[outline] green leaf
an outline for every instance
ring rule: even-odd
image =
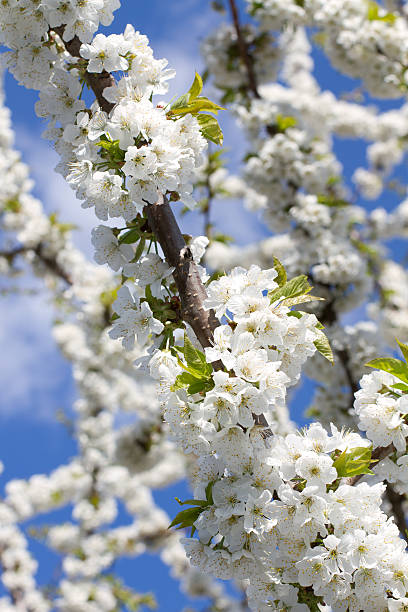
[[[176,497],[176,501],[181,505],[185,505],[190,504],[188,505],[204,506],[208,506],[208,501],[206,500],[194,499],[190,499],[183,501]]]
[[[185,108],[188,105],[189,101],[189,93],[185,94],[184,94],[175,100],[170,107],[172,112],[173,111],[181,108]]]
[[[333,366],[334,360],[333,353],[329,341],[327,337],[321,330],[317,328],[318,333],[319,337],[314,342],[314,344],[319,353],[329,361]]]
[[[296,277],[287,282],[282,286],[268,293],[271,303],[283,298],[292,298],[309,293],[312,288],[309,283],[305,274],[300,276]]]
[[[194,347],[187,334],[184,334],[184,354],[187,364],[195,367],[195,365],[201,366],[201,364],[206,363],[204,354],[200,351]]]
[[[203,88],[203,82],[201,77],[196,71],[194,81],[188,93],[189,93],[189,100],[190,102],[199,96]]]
[[[206,487],[205,491],[206,495],[206,498],[209,505],[213,505],[214,503],[212,495],[212,491],[215,481],[210,481]]]
[[[145,243],[146,241],[144,236],[142,236],[136,249],[135,254],[132,260],[132,263],[134,263],[138,261],[142,255],[145,247]]]
[[[217,114],[219,110],[225,110],[224,108],[204,97],[196,98],[184,105],[182,103],[185,98],[186,97],[182,96],[171,106],[171,110],[169,112],[170,115],[182,115],[189,114],[195,115],[203,111],[211,112],[212,113]],[[187,93],[186,96],[190,96]]]
[[[388,23],[393,24],[396,19],[396,15],[392,13],[386,13],[380,16],[379,12],[381,7],[373,0],[368,0],[367,19],[370,21],[384,21]]]
[[[4,205],[4,210],[7,212],[18,213],[21,209],[21,204],[17,197],[13,198],[11,198],[6,201]]]
[[[202,379],[195,382],[194,382],[188,386],[188,392],[191,396],[192,395],[210,390],[210,389],[206,380]]]
[[[401,380],[405,383],[408,383],[408,365],[401,360],[393,358],[377,358],[364,365],[374,368],[390,373]]]
[[[199,123],[202,135],[208,140],[222,147],[223,141],[223,134],[221,129],[216,118],[210,115],[204,114],[199,114],[197,117],[198,124]]]
[[[195,507],[183,510],[178,513],[169,526],[169,528],[173,527],[178,525],[177,529],[180,529],[193,526],[193,524],[198,518],[202,511],[203,513],[204,507]]]
[[[391,385],[391,387],[393,390],[394,388],[398,390],[405,392],[403,393],[408,393],[408,385],[403,383],[398,383]]]
[[[138,241],[140,237],[140,230],[137,228],[133,228],[121,235],[119,239],[119,243],[122,244],[132,244]]]
[[[295,117],[291,116],[284,116],[280,114],[279,113],[276,117],[275,122],[279,131],[280,132],[284,132],[289,128],[293,127],[297,125],[297,120]]]
[[[405,344],[401,342],[397,339],[397,342],[400,348],[406,362],[408,362],[408,345]]]
[[[287,280],[287,275],[285,269],[283,265],[278,258],[274,256],[273,258],[274,266],[274,267],[278,274],[276,278],[275,279],[275,283],[276,281],[280,288],[281,287],[286,284]]]
[[[291,316],[295,317],[299,319],[302,318],[303,314],[302,312],[298,311],[289,311],[287,314],[287,316]]]
[[[372,462],[372,447],[357,447],[348,451],[347,449],[341,453],[339,457],[334,461],[333,466],[337,471],[339,477],[351,477],[363,474],[373,474],[369,467]]]
[[[309,294],[306,294],[291,298],[287,298],[283,300],[284,305],[289,307],[295,305],[313,301],[323,301],[326,299],[320,297]]]
[[[349,202],[345,200],[336,198],[332,196],[328,196],[323,194],[318,196],[318,203],[330,207],[344,207],[349,206]]]

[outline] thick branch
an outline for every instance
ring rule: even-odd
[[[73,284],[72,280],[68,273],[59,265],[56,259],[47,256],[43,253],[42,244],[40,243],[33,251],[44,265],[57,276],[63,280],[69,285]]]
[[[257,83],[252,58],[248,50],[248,46],[242,33],[239,18],[238,11],[235,0],[229,0],[229,2],[235,30],[237,37],[238,46],[242,62],[244,63],[247,72],[248,84],[249,88],[255,97],[256,98],[260,98],[260,96],[257,87]]]
[[[104,70],[102,73],[85,73],[85,79],[87,84],[93,91],[101,109],[107,113],[108,113],[113,109],[114,105],[106,100],[103,96],[103,92],[106,87],[114,86],[115,80],[111,74]],[[65,48],[73,57],[80,58],[80,48],[82,44],[78,37],[76,36],[68,42],[64,41]],[[58,34],[62,40],[65,27],[64,25],[53,28],[54,32]]]
[[[212,345],[213,333],[219,323],[213,312],[204,309],[203,302],[206,297],[206,292],[199,275],[197,267],[193,260],[191,252],[184,239],[167,199],[160,194],[158,201],[154,204],[146,206],[145,210],[150,226],[162,248],[168,264],[175,268],[173,275],[180,295],[183,319],[191,325],[202,347],[208,347]]]

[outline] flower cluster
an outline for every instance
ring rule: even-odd
[[[393,484],[398,492],[402,495],[408,493],[408,455],[407,451],[408,433],[408,385],[400,380],[406,380],[405,363],[384,359],[384,365],[389,371],[376,371],[364,376],[361,381],[361,388],[356,394],[354,410],[357,417],[359,426],[373,443],[373,448],[389,447],[393,450],[374,467],[374,471],[383,479]],[[393,366],[399,362],[401,370],[392,374],[393,368],[387,368],[391,362]],[[374,360],[373,365],[382,360]]]
[[[389,12],[381,5],[374,2],[362,2],[355,0],[294,0],[285,1],[278,0],[247,0],[249,10],[261,23],[263,29],[279,30],[288,22],[297,26],[301,25],[318,28],[323,34],[321,45],[335,67],[352,77],[363,79],[365,87],[378,97],[399,97],[407,85],[405,75],[407,46],[407,32],[406,15],[398,12]]]
[[[358,324],[344,332],[337,323],[340,313],[365,301],[373,286],[385,289],[375,241],[407,227],[406,205],[390,216],[378,210],[369,215],[349,204],[350,196],[342,181],[342,168],[333,151],[332,133],[373,141],[368,150],[370,170],[358,169],[353,178],[364,196],[377,196],[403,155],[406,137],[405,111],[380,115],[322,92],[312,74],[311,49],[303,25],[322,29],[322,45],[334,64],[349,75],[361,77],[374,94],[396,96],[405,88],[407,25],[398,12],[388,12],[374,2],[308,0],[247,2],[262,28],[222,29],[203,45],[224,101],[236,100],[235,113],[251,139],[242,181],[228,181],[244,193],[249,208],[263,208],[269,227],[288,232],[247,250],[255,264],[261,259],[265,270],[254,264],[246,270],[231,263],[240,252],[229,253],[231,272],[210,279],[198,264],[209,241],[203,236],[178,249],[182,263],[175,270],[161,257],[151,215],[168,199],[192,207],[195,176],[208,188],[207,209],[217,180],[229,184],[223,170],[215,177],[204,163],[205,137],[221,142],[212,115],[199,115],[200,109],[215,113],[220,107],[201,96],[202,82],[198,74],[189,92],[170,105],[153,103],[153,96],[167,93],[167,81],[174,75],[164,60],[156,60],[145,36],[128,26],[122,35],[95,34],[100,23],[109,24],[119,1],[6,0],[0,5],[7,65],[23,86],[40,89],[36,114],[51,121],[46,133],[61,157],[58,170],[101,221],[120,217],[124,227],[97,226],[92,233],[96,261],[122,274],[119,281],[106,267],[98,272],[75,251],[55,217],[46,218],[28,196],[25,171],[14,154],[6,152],[0,171],[13,169],[0,198],[6,228],[16,232],[21,246],[0,259],[6,273],[21,254],[52,277],[69,285],[61,300],[71,308],[71,320],[55,327],[56,340],[73,365],[80,398],[76,403],[79,456],[49,475],[8,483],[3,508],[7,521],[16,523],[69,502],[73,507],[71,523],[49,528],[46,541],[63,555],[63,579],[54,605],[60,610],[110,610],[124,605],[123,587],[105,577],[117,557],[158,548],[190,594],[208,593],[217,609],[239,609],[209,577],[243,581],[251,610],[290,609],[302,612],[325,605],[336,611],[402,610],[407,600],[408,557],[397,526],[381,509],[384,484],[352,481],[372,472],[372,448],[392,447],[396,452],[379,463],[376,472],[406,493],[406,381],[391,374],[366,376],[356,397],[355,414],[367,438],[331,426],[330,436],[319,423],[294,434],[285,409],[287,389],[297,383],[308,357],[313,378],[325,382],[317,403],[341,411],[346,422],[363,362],[375,353],[380,342],[372,325]],[[169,517],[155,504],[150,488],[166,486],[186,473],[191,472],[194,497],[171,523],[198,533],[183,542],[194,569],[188,567],[177,536],[168,530]],[[15,534],[12,528],[0,542],[0,558],[11,597],[37,597],[39,609],[49,606],[37,596],[31,576],[36,567],[22,552],[23,578],[10,551]],[[194,313],[186,308],[178,281],[184,265],[202,296]],[[341,368],[329,374],[317,361],[317,351],[333,361],[330,346],[314,313],[321,313]],[[185,318],[192,324],[208,313],[208,334],[202,352]],[[135,424],[124,428],[115,426],[115,416],[125,410],[135,414]],[[131,517],[130,525],[115,526],[120,501]],[[278,75],[278,61],[284,55],[281,85],[260,85]],[[81,94],[88,85],[97,99],[88,109]],[[144,366],[159,383],[160,405]],[[325,300],[311,296],[307,274]],[[284,29],[276,43],[267,29]],[[401,287],[395,301],[404,310]],[[291,309],[306,302],[306,311]]]
[[[224,593],[223,587],[190,566],[180,543],[180,536],[167,530],[170,519],[154,501],[152,491],[182,479],[186,470],[186,461],[167,437],[153,383],[146,374],[133,367],[134,360],[142,355],[140,344],[131,351],[126,351],[106,334],[117,283],[110,271],[89,263],[71,242],[70,225],[59,221],[56,215],[46,216],[40,201],[31,196],[32,183],[28,177],[28,170],[13,147],[13,134],[10,128],[10,117],[1,93],[0,122],[1,145],[0,168],[0,223],[4,242],[0,258],[1,272],[11,277],[15,274],[22,259],[51,290],[62,307],[53,331],[56,341],[67,360],[72,363],[79,396],[74,405],[75,425],[73,433],[78,443],[78,456],[48,474],[37,474],[26,480],[10,480],[5,486],[5,499],[0,501],[0,563],[3,584],[8,594],[0,598],[0,608],[6,612],[17,609],[44,612],[51,610],[93,612],[112,609],[118,606],[155,603],[151,596],[137,594],[117,579],[107,579],[106,572],[112,573],[115,561],[121,557],[142,555],[147,549],[157,552],[190,597],[207,597],[217,608],[232,612],[240,609],[240,604]],[[28,553],[28,543],[33,535],[44,540],[46,544],[61,555],[61,574],[56,590],[44,595],[34,582],[37,563]],[[23,534],[30,519],[68,505],[72,507],[72,518],[64,523],[28,530],[28,538]],[[117,503],[123,504],[130,520],[121,525]],[[120,426],[114,421],[124,413],[132,425]],[[104,241],[104,230],[94,231],[94,242]],[[204,241],[199,240],[195,251],[202,255]],[[152,260],[152,255],[141,259],[140,265]]]
[[[198,511],[193,526],[198,531],[198,539],[186,539],[185,545],[192,564],[221,578],[245,578],[249,605],[254,611],[266,606],[306,611],[323,602],[337,610],[381,610],[404,603],[408,585],[406,581],[408,558],[396,527],[380,509],[383,485],[358,484],[354,487],[339,481],[339,456],[366,448],[369,443],[355,434],[344,434],[333,427],[331,436],[317,423],[301,434],[274,437],[269,448],[256,448],[256,458],[251,451],[256,443],[254,438],[241,431],[218,432],[212,445],[217,454],[206,453],[200,456],[195,484],[195,494]],[[211,494],[209,502],[202,501],[209,490]]]

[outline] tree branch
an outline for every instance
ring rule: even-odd
[[[26,253],[33,252],[42,263],[57,276],[63,280],[69,285],[74,284],[68,273],[59,265],[56,259],[46,256],[43,251],[43,246],[41,242],[35,247],[27,247],[23,245],[9,251],[0,251],[0,257],[3,257],[9,261],[13,261],[15,257]]]
[[[248,46],[242,33],[239,18],[238,11],[235,0],[229,0],[229,3],[233,20],[235,30],[237,37],[238,46],[242,62],[243,62],[246,68],[249,88],[255,98],[261,98],[257,88],[257,83],[252,58],[248,50]]]
[[[186,244],[171,208],[166,197],[159,193],[156,203],[147,205],[144,210],[150,226],[156,237],[170,266],[175,268],[173,275],[179,292],[182,308],[183,319],[191,326],[201,345],[205,348],[213,345],[213,332],[220,324],[216,318],[213,311],[204,309],[203,303],[207,295],[190,250]],[[104,99],[103,94],[105,87],[114,85],[115,81],[113,76],[105,71],[101,73],[86,73],[84,78],[93,91],[98,102],[102,109],[108,114],[115,106]],[[78,58],[81,44],[77,36],[70,41],[64,43],[66,48],[71,55]],[[263,414],[259,415],[253,414],[256,425],[263,427],[265,437],[272,435],[266,418]],[[65,26],[61,26],[53,29],[62,38]],[[221,363],[215,362],[212,367],[219,369],[223,367]]]
[[[200,343],[205,348],[213,345],[213,333],[216,327],[220,325],[213,312],[204,309],[203,302],[207,295],[203,284],[200,278],[197,267],[193,260],[191,251],[186,244],[171,208],[166,198],[161,193],[156,203],[145,207],[146,212],[150,226],[162,248],[167,261],[170,266],[175,268],[173,274],[181,299],[183,319],[190,324]]]
[[[406,499],[405,495],[399,494],[390,483],[387,483],[386,496],[391,505],[393,514],[395,518],[395,521],[399,529],[401,535],[408,543],[407,525],[403,508],[403,503]]]
[[[115,86],[115,79],[111,74],[104,70],[102,73],[90,73],[86,72],[84,77],[88,86],[91,88],[102,110],[108,113],[113,109],[114,104],[107,101],[103,96],[103,92],[106,87]],[[67,42],[63,40],[63,35],[65,28],[65,24],[54,28],[53,31],[58,34],[63,41],[66,49],[73,57],[80,58],[80,48],[82,44],[78,37],[76,36],[71,40]]]

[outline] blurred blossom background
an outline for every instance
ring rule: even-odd
[[[76,394],[70,364],[64,360],[54,342],[51,332],[55,311],[49,295],[40,282],[28,274],[18,279],[18,287],[25,290],[9,294],[4,291],[0,280],[0,347],[1,351],[0,382],[2,392],[0,400],[0,458],[6,463],[2,483],[14,478],[26,478],[35,473],[49,472],[70,459],[76,452],[75,443],[66,424],[56,417],[61,411],[69,417]],[[147,3],[133,0],[123,0],[121,9],[116,12],[112,26],[100,30],[104,33],[120,33],[129,22],[147,36],[157,58],[165,57],[177,72],[176,78],[171,81],[168,99],[182,94],[190,87],[195,71],[204,72],[204,62],[200,54],[200,43],[220,22],[229,20],[229,14],[223,15],[212,10],[211,3],[205,0],[151,0]],[[35,115],[34,106],[38,94],[19,87],[9,74],[6,78],[6,103],[11,109],[17,149],[21,151],[23,160],[30,166],[34,184],[33,194],[43,201],[47,213],[57,212],[60,220],[78,226],[73,235],[73,242],[91,259],[93,251],[89,234],[95,223],[94,210],[83,210],[62,177],[53,172],[58,157],[41,135],[45,125]],[[172,612],[193,604],[180,590],[157,555],[145,554],[140,558],[117,561],[114,571],[136,590],[156,592],[159,609]],[[225,200],[215,203],[212,212],[212,221],[219,232],[229,234],[239,246],[248,244],[269,236],[270,232],[255,213],[246,211],[240,201]],[[331,90],[338,96],[355,90],[360,83],[342,75],[332,68],[318,48],[314,47],[315,74],[323,90]],[[244,136],[225,110],[218,116],[224,133],[224,145],[229,169],[236,174],[246,152]],[[335,138],[334,150],[343,165],[345,178],[352,190],[353,186],[351,178],[356,166],[365,166],[366,144],[360,141]],[[38,582],[43,585],[58,579],[58,557],[34,539],[30,544],[39,563]],[[294,390],[290,399],[291,417],[300,425],[306,422],[303,411],[312,395],[314,385],[306,380]],[[187,489],[178,485],[155,493],[155,500],[173,516],[178,510],[174,497],[189,497]],[[183,233],[202,235],[204,222],[199,212],[190,212],[180,219]],[[38,524],[64,522],[71,515],[68,507],[35,520]],[[393,191],[385,190],[380,205],[387,209],[393,208],[401,198]],[[400,262],[406,257],[403,241],[393,240],[389,247],[395,259]],[[382,101],[368,98],[368,102],[383,111],[399,107],[402,100]],[[361,317],[361,312],[352,311],[343,321],[350,323]],[[354,203],[368,208],[376,206],[360,197]],[[212,100],[217,95],[207,82],[205,92]],[[194,601],[195,609],[206,610],[206,601]],[[242,17],[248,19],[244,12],[244,2],[238,2]],[[403,176],[404,168],[400,165],[394,176]],[[126,520],[123,508],[119,520]]]

